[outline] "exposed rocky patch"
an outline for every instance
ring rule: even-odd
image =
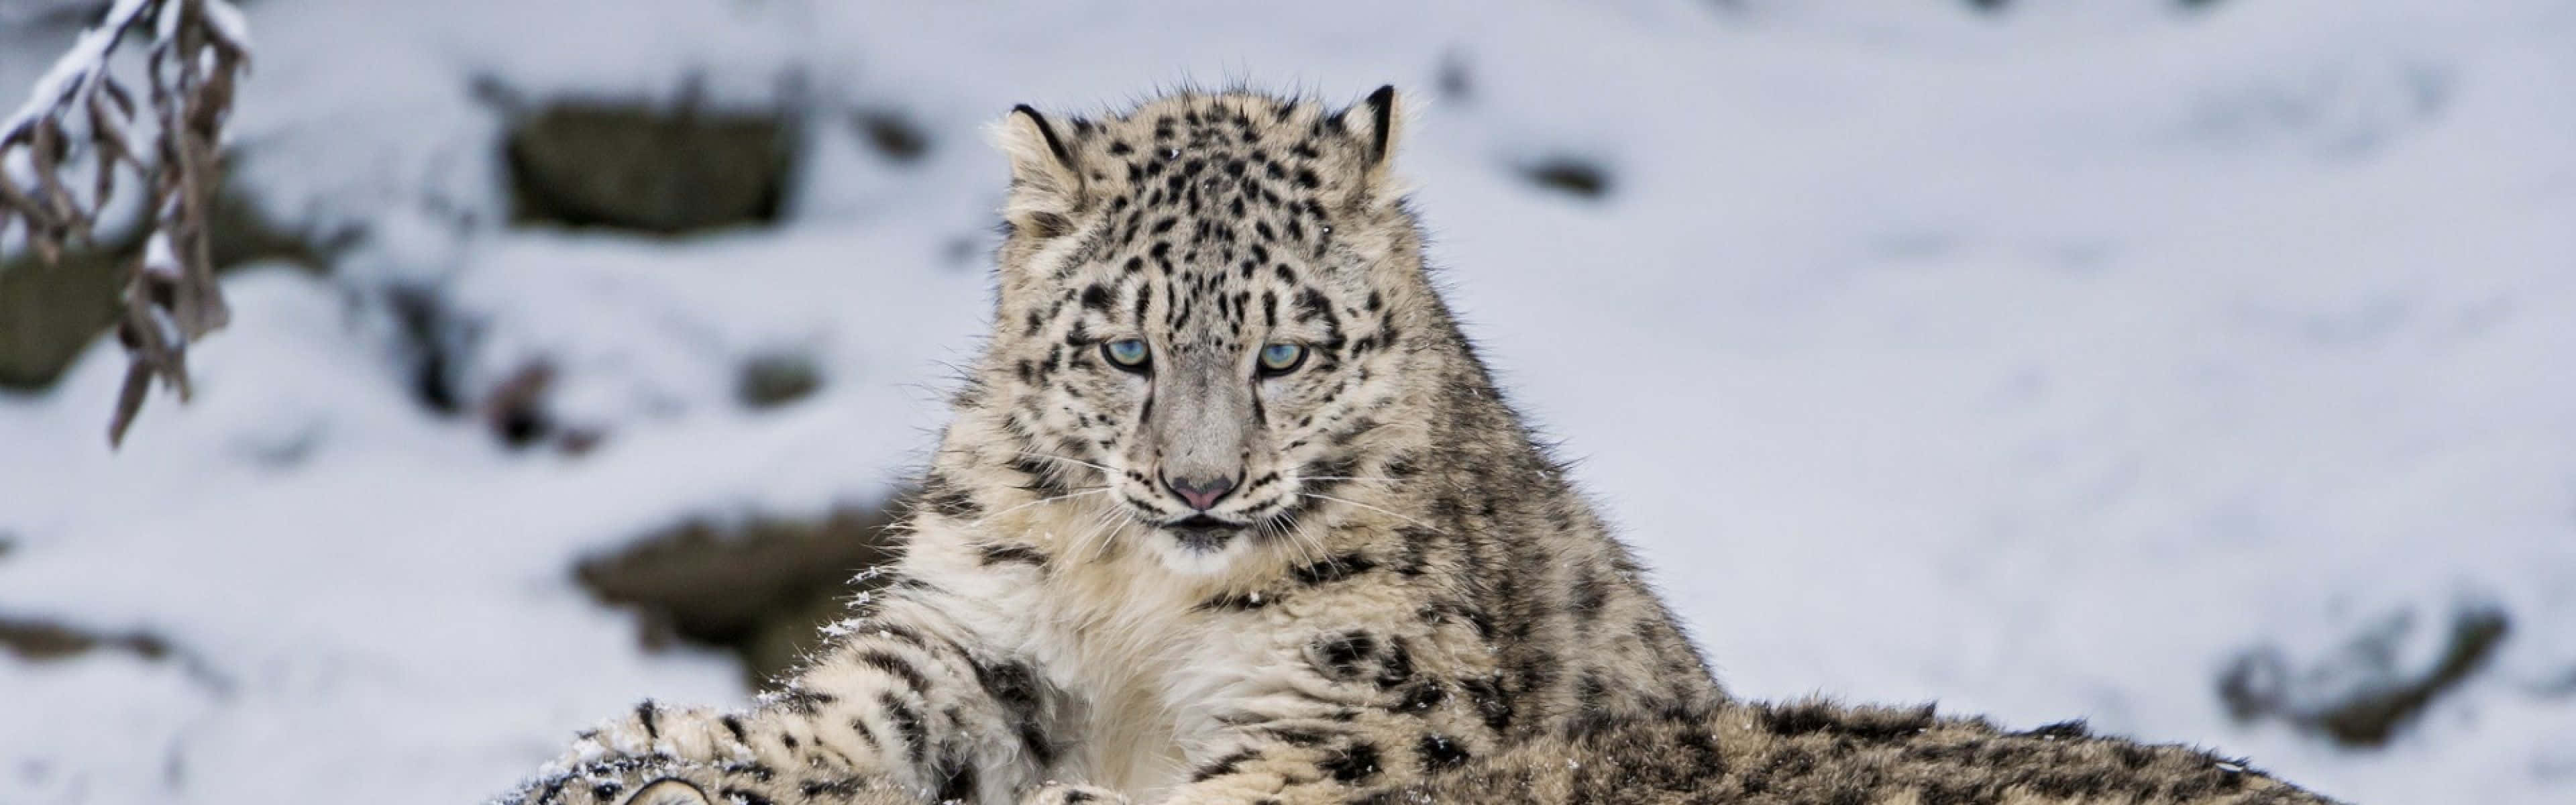
[[[35,391],[50,387],[90,343],[113,328],[123,307],[121,293],[142,247],[131,222],[106,227],[95,243],[66,249],[54,263],[26,253],[0,260],[0,391]],[[212,264],[219,274],[248,262],[280,259],[318,272],[325,269],[334,255],[352,241],[348,233],[325,235],[296,231],[270,219],[235,193],[218,193],[207,217]]]
[[[853,124],[873,151],[888,161],[899,164],[908,164],[917,162],[927,155],[930,149],[930,136],[908,117],[892,110],[872,109],[859,111],[853,117]]]
[[[131,249],[91,248],[66,251],[56,263],[48,264],[32,254],[0,262],[0,390],[33,391],[49,387],[92,341],[113,327],[122,309],[120,293],[132,256]]]
[[[1612,180],[1606,168],[1594,161],[1568,156],[1555,156],[1539,160],[1521,169],[1525,179],[1542,188],[1584,199],[1598,199],[1606,195],[1612,187]]]
[[[823,380],[821,370],[810,356],[799,353],[785,352],[755,356],[744,364],[737,382],[736,396],[744,406],[754,409],[769,409],[789,404],[809,396],[821,387]]]
[[[554,370],[548,364],[534,363],[523,367],[499,383],[483,401],[480,414],[487,427],[504,443],[515,448],[525,448],[554,437],[558,429],[555,420],[543,404],[554,377]]]
[[[194,682],[219,695],[229,694],[233,686],[229,678],[199,656],[159,635],[140,631],[114,632],[92,630],[47,620],[0,613],[0,653],[37,663],[63,661],[101,651],[126,654],[148,662],[172,663]]]
[[[1468,65],[1468,58],[1463,52],[1453,49],[1443,54],[1435,70],[1434,85],[1441,99],[1449,104],[1462,105],[1473,101],[1475,94],[1475,82]]]
[[[392,318],[399,327],[401,351],[408,366],[410,396],[426,410],[442,417],[473,417],[495,440],[512,449],[550,447],[565,455],[582,455],[602,443],[609,434],[597,427],[563,422],[548,405],[558,377],[553,364],[537,359],[516,366],[485,386],[470,386],[463,380],[461,363],[483,329],[479,320],[460,314],[434,290],[420,287],[403,287],[390,290],[384,298]]]
[[[646,617],[645,645],[658,646],[677,640],[731,650],[742,658],[747,676],[756,684],[790,668],[797,658],[817,645],[820,626],[842,617],[845,599],[863,588],[852,577],[890,559],[881,531],[891,519],[884,509],[850,509],[816,520],[757,519],[738,523],[691,522],[645,537],[623,551],[586,560],[576,570],[576,579],[602,601],[636,608]]]
[[[394,288],[385,298],[391,312],[400,328],[411,378],[411,397],[426,409],[440,415],[459,415],[465,410],[465,397],[455,377],[458,345],[449,335],[450,323],[446,321],[447,307],[433,290],[415,287]]]
[[[2485,668],[2511,630],[2511,618],[2500,608],[2482,603],[2455,607],[2433,635],[2418,634],[2420,618],[2416,610],[2401,610],[2371,624],[2322,657],[2297,658],[2277,647],[2265,646],[2242,653],[2221,676],[2217,693],[2238,721],[2278,719],[2348,747],[2382,746],[2442,697]],[[2427,639],[2439,641],[2434,652],[2417,651]]]
[[[82,630],[51,622],[0,615],[0,647],[22,658],[33,661],[59,660],[97,650],[123,651],[148,660],[162,660],[172,653],[169,644],[161,638],[147,633],[101,633]]]
[[[513,195],[515,219],[523,223],[612,228],[667,235],[773,222],[778,216],[797,155],[793,124],[785,115],[712,111],[684,103],[676,109],[597,103],[565,103],[522,115],[508,134],[505,148]]]
[[[356,243],[361,234],[354,231],[313,231],[271,218],[249,200],[234,193],[219,194],[209,213],[208,224],[212,231],[209,243],[213,265],[220,271],[256,261],[279,261],[289,263],[317,273],[327,271],[337,256]]]

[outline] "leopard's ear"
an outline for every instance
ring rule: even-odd
[[[995,127],[994,140],[1011,161],[1012,179],[1004,210],[1005,220],[1017,230],[1044,239],[1067,233],[1071,228],[1074,214],[1083,207],[1086,187],[1073,149],[1048,120],[1032,106],[1018,105]]]
[[[1400,194],[1390,185],[1391,167],[1404,122],[1395,86],[1385,85],[1374,91],[1359,103],[1335,115],[1342,130],[1357,145],[1365,191],[1371,195],[1382,198]]]
[[[1366,158],[1372,166],[1381,166],[1389,163],[1402,122],[1398,107],[1396,89],[1391,85],[1385,85],[1374,91],[1363,101],[1361,109],[1365,114],[1346,117],[1346,125],[1354,125],[1353,134],[1362,141]]]

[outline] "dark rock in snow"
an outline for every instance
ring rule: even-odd
[[[1523,173],[1525,177],[1540,187],[1585,199],[1597,199],[1607,194],[1611,187],[1611,180],[1606,169],[1594,162],[1576,158],[1559,156],[1541,160],[1524,168]]]
[[[1460,51],[1452,50],[1443,55],[1436,69],[1435,86],[1441,99],[1450,104],[1463,104],[1473,101],[1475,93],[1475,85],[1468,66],[1466,56]]]
[[[891,162],[906,164],[916,162],[928,154],[930,141],[928,135],[909,119],[899,113],[883,110],[866,110],[855,114],[854,124],[873,150]]]
[[[63,659],[100,649],[129,652],[146,659],[158,660],[171,653],[168,644],[159,637],[142,633],[110,634],[87,631],[51,622],[0,615],[0,647],[25,659],[40,661]]]
[[[51,265],[31,253],[0,258],[0,390],[33,391],[50,387],[92,341],[111,330],[122,307],[122,290],[142,246],[143,233],[136,221],[102,223],[95,244],[70,247]],[[352,240],[348,233],[325,236],[295,231],[269,219],[236,192],[218,192],[207,219],[212,262],[219,273],[256,260],[284,260],[314,271],[325,270],[334,254]]]
[[[359,233],[351,231],[321,232],[304,231],[288,223],[272,219],[249,200],[236,194],[218,194],[208,219],[211,258],[218,271],[261,260],[284,261],[314,272],[327,271],[337,255],[356,242]]]
[[[745,406],[756,409],[773,408],[800,400],[820,388],[823,381],[820,370],[810,357],[795,353],[776,353],[754,357],[744,365],[737,386],[737,396]]]
[[[229,695],[236,687],[231,678],[204,658],[152,632],[104,632],[51,621],[0,614],[0,655],[11,655],[36,663],[67,660],[99,651],[122,653],[147,662],[172,664],[192,681],[219,696]]]
[[[2422,642],[2416,610],[2403,610],[2376,621],[2325,656],[2300,660],[2275,647],[2262,647],[2242,653],[2221,676],[2217,693],[2237,720],[2279,719],[2352,748],[2382,745],[2444,695],[2456,689],[2489,663],[2511,629],[2511,620],[2502,609],[2483,603],[2463,605],[2451,611],[2435,652],[2407,651],[2409,645]]]
[[[890,559],[882,530],[891,519],[883,509],[847,509],[816,520],[759,519],[731,523],[690,522],[640,539],[623,551],[586,560],[576,568],[576,579],[602,601],[635,607],[646,615],[648,646],[674,639],[732,650],[742,657],[748,677],[756,684],[786,669],[820,639],[819,627],[844,616],[843,600],[866,585],[852,582],[855,575]]]
[[[97,248],[68,251],[50,266],[31,254],[0,263],[0,390],[32,391],[49,387],[92,341],[109,330],[118,318],[122,284],[131,258],[131,251]]]
[[[482,414],[487,426],[506,444],[515,448],[528,447],[553,436],[556,429],[554,419],[545,406],[546,395],[554,376],[552,368],[544,363],[528,365],[513,373],[492,390],[482,404]]]
[[[623,229],[659,234],[680,234],[728,226],[766,223],[776,220],[797,154],[790,122],[778,114],[720,113],[684,105],[678,109],[575,103],[546,108],[518,120],[507,137],[506,154],[514,197],[515,217],[522,222]]]

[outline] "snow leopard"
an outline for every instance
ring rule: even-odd
[[[1503,780],[1604,745],[1581,736],[1682,736],[1690,719],[1723,726],[1734,704],[1639,565],[1502,393],[1425,269],[1424,234],[1391,163],[1406,119],[1392,86],[1345,106],[1247,91],[1176,91],[1100,117],[1054,116],[1021,105],[993,128],[1009,164],[989,339],[953,395],[952,416],[892,537],[901,548],[816,654],[747,709],[672,708],[650,701],[580,737],[570,751],[503,801],[525,803],[1174,803],[1274,805],[1499,799],[1442,781]],[[1902,797],[1893,776],[1866,801],[1993,802]],[[1651,749],[1637,763],[1693,762],[1701,756]]]
[[[2330,801],[2254,769],[2243,760],[2184,746],[2155,745],[2095,734],[2080,719],[2009,732],[1982,718],[1937,716],[1934,707],[1844,706],[1820,699],[1772,705],[1738,700],[1710,709],[1681,708],[1651,713],[1604,713],[1567,720],[1556,733],[1524,741],[1455,771],[1430,776],[1372,803],[1467,803],[1505,805],[1764,803],[1790,805],[2317,805]]]
[[[1563,721],[1556,732],[1512,744],[1500,752],[1422,777],[1400,789],[1348,800],[1359,805],[1431,804],[1521,805],[1769,803],[1779,805],[2296,805],[2327,802],[2234,759],[2185,746],[2153,745],[2094,735],[2080,719],[2009,732],[1983,719],[1935,716],[1934,707],[1852,707],[1812,699],[1788,704],[1727,702],[1710,709],[1679,708],[1651,713],[1598,713]],[[664,779],[629,800],[629,805],[713,805],[705,790],[678,779]],[[797,792],[753,783],[725,790],[736,800],[809,801]],[[890,803],[913,801],[892,790],[866,790],[840,802]]]

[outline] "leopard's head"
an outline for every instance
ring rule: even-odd
[[[1020,454],[1013,459],[1041,495],[1105,497],[1133,525],[1122,539],[1141,539],[1175,569],[1214,570],[1254,545],[1281,537],[1320,507],[1366,504],[1366,481],[1405,469],[1399,454],[1424,433],[1419,414],[1406,410],[1417,339],[1441,313],[1422,272],[1419,234],[1388,168],[1401,118],[1391,86],[1344,109],[1247,93],[1179,94],[1106,118],[1052,117],[1022,106],[998,124],[997,138],[1012,162],[994,334],[976,384],[981,404]]]

